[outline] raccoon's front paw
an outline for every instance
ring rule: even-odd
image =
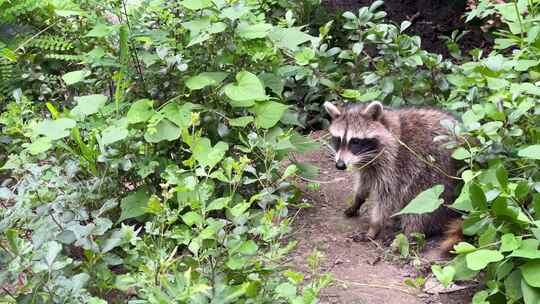
[[[355,242],[366,242],[374,240],[372,239],[374,238],[370,237],[368,233],[364,231],[362,232],[358,232],[350,236],[351,239]]]
[[[358,208],[354,208],[354,206],[352,206],[348,208],[344,211],[345,216],[348,217],[355,217],[359,215]]]

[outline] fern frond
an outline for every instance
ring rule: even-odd
[[[37,48],[44,50],[59,52],[68,50],[73,49],[73,44],[62,37],[54,36],[45,36],[36,39],[31,42],[29,46]]]
[[[47,1],[35,0],[17,0],[19,1],[14,1],[16,4],[7,3],[9,4],[3,3],[2,7],[3,9],[1,14],[0,12],[0,20],[13,20],[20,16],[31,12],[36,9],[41,7],[47,4]]]
[[[64,61],[69,61],[78,62],[83,60],[84,58],[85,57],[81,55],[63,54],[47,54],[46,53],[45,58],[50,59],[54,59]]]

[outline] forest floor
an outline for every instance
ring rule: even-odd
[[[309,190],[305,179],[296,182],[305,193],[304,198],[313,207],[299,210],[294,221],[292,239],[297,240],[298,244],[288,264],[299,271],[309,274],[307,258],[314,250],[321,252],[323,256],[320,273],[330,272],[334,279],[332,284],[323,290],[320,303],[344,304],[385,303],[391,304],[444,303],[469,303],[473,289],[454,285],[444,290],[429,273],[429,262],[423,263],[424,267],[412,267],[411,259],[405,260],[400,258],[398,253],[393,253],[388,245],[378,241],[364,243],[353,241],[351,236],[358,232],[367,229],[367,216],[363,205],[359,217],[347,218],[343,213],[352,197],[352,180],[350,173],[336,170],[332,155],[328,148],[323,146],[318,150],[296,156],[296,160],[320,167],[319,176],[314,179],[322,181],[318,190]],[[422,288],[417,289],[406,286],[403,281],[408,278],[413,279],[420,275],[427,275],[426,285]],[[323,132],[317,132],[313,138],[319,138]],[[432,246],[435,240],[430,240],[427,247]],[[417,256],[425,261],[425,257],[421,253]]]

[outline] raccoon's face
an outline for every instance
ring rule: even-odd
[[[373,102],[366,106],[362,105],[354,106],[350,108],[341,110],[331,103],[326,102],[324,106],[333,119],[329,130],[332,137],[331,143],[336,153],[335,158],[337,169],[343,170],[350,166],[362,166],[372,161],[380,153],[389,132],[382,122],[383,114],[383,105],[379,102]]]

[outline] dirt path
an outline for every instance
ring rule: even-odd
[[[335,282],[323,291],[320,303],[362,304],[366,303],[395,304],[438,303],[469,303],[468,295],[459,294],[451,296],[426,294],[421,291],[408,287],[403,283],[406,278],[414,278],[418,273],[413,267],[405,263],[391,262],[386,257],[390,251],[380,243],[366,243],[354,242],[350,237],[354,232],[367,230],[367,218],[362,209],[360,217],[347,218],[342,214],[351,199],[352,191],[352,180],[349,173],[336,171],[330,154],[324,147],[319,150],[297,156],[297,161],[310,163],[319,167],[320,172],[316,180],[331,181],[320,184],[319,190],[307,190],[307,181],[300,181],[299,185],[306,192],[305,199],[314,207],[301,210],[294,222],[293,238],[298,241],[298,247],[292,258],[291,265],[301,271],[309,273],[306,258],[316,249],[323,254],[322,272],[331,272]]]

